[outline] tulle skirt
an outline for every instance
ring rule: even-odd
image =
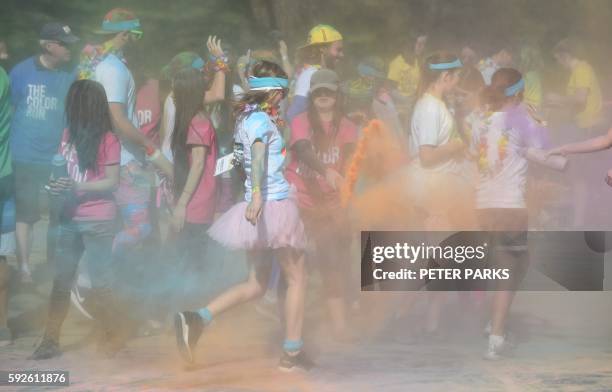
[[[273,200],[264,202],[261,215],[256,225],[252,225],[244,216],[249,202],[244,201],[237,203],[215,221],[208,232],[211,238],[228,248],[249,250],[256,249],[276,249],[283,248],[306,249],[306,239],[304,227],[296,203],[292,198],[277,201]]]

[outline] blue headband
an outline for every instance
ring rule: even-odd
[[[461,68],[463,66],[462,62],[458,59],[456,59],[456,60],[452,62],[446,63],[428,64],[429,69],[432,70],[448,70],[457,68]]]
[[[118,32],[134,30],[139,30],[141,26],[140,25],[139,19],[131,19],[133,20],[119,21],[121,22],[103,21],[102,24],[102,30],[112,32]]]
[[[205,64],[202,58],[198,57],[194,59],[191,65],[191,67],[197,70],[201,70],[204,66]]]
[[[519,92],[523,90],[525,85],[524,79],[521,78],[518,82],[511,86],[505,89],[505,96],[507,97],[511,97],[515,95]]]
[[[270,77],[263,77],[259,78],[251,76],[248,80],[250,90],[275,90],[284,89],[288,88],[288,80],[284,78]]]

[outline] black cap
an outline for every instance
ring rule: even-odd
[[[79,38],[72,34],[71,28],[67,25],[55,22],[47,23],[42,27],[40,33],[40,40],[46,40],[59,41],[68,44],[72,44],[78,42]]]

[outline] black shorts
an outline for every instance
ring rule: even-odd
[[[40,220],[40,203],[39,198],[41,188],[48,183],[51,171],[51,166],[46,164],[14,162],[15,194],[16,221],[31,224],[35,223]]]
[[[489,242],[491,246],[488,264],[491,268],[506,269],[510,270],[510,279],[490,282],[490,290],[507,290],[516,291],[520,286],[527,273],[529,267],[528,236],[528,214],[526,209],[518,208],[500,209],[485,209],[477,210],[481,229],[490,231],[491,237]]]

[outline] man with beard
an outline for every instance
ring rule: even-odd
[[[343,37],[334,27],[320,24],[314,27],[310,30],[306,44],[299,49],[299,58],[301,65],[296,74],[293,99],[287,111],[287,119],[290,121],[296,116],[306,111],[308,106],[308,98],[310,87],[310,81],[313,74],[318,70],[323,68],[334,69],[339,61],[344,57],[343,48]]]
[[[135,109],[136,99],[136,92],[134,80],[124,56],[124,52],[141,38],[143,34],[139,19],[129,10],[117,8],[107,13],[97,34],[106,36],[104,42],[101,46],[86,46],[83,51],[79,71],[79,78],[95,80],[103,85],[108,99],[114,130],[120,138],[122,147],[121,154],[120,185],[114,197],[120,209],[123,220],[123,230],[116,235],[113,246],[114,255],[122,257],[127,249],[131,248],[142,242],[152,231],[149,216],[150,190],[151,185],[143,165],[145,153],[152,154],[155,150],[154,144],[139,130],[137,114]]]

